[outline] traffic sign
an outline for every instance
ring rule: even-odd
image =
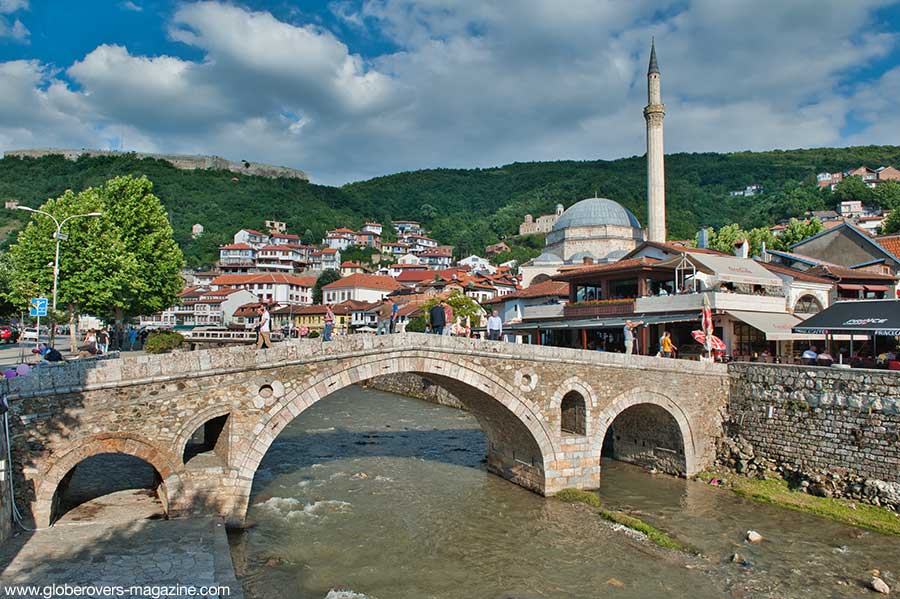
[[[48,307],[48,302],[47,298],[32,298],[30,301],[31,307],[29,311],[30,315],[39,317],[47,315]]]

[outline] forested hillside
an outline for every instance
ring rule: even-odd
[[[613,199],[630,208],[643,223],[646,219],[645,158],[637,157],[608,161],[517,163],[495,168],[462,170],[440,169],[401,173],[336,187],[321,186],[297,180],[241,176],[225,171],[188,171],[176,169],[167,162],[126,156],[84,158],[74,162],[56,156],[37,159],[3,158],[0,162],[0,198],[35,207],[68,189],[79,190],[120,174],[148,175],[170,215],[176,237],[191,266],[210,264],[216,257],[216,248],[241,227],[261,228],[264,219],[282,220],[306,242],[318,242],[326,229],[344,225],[354,227],[371,218],[385,223],[395,219],[421,219],[439,241],[458,246],[461,254],[483,251],[483,246],[515,233],[525,213],[549,213],[557,202],[566,206],[595,194]],[[666,156],[668,228],[670,238],[692,238],[698,228],[736,223],[747,229],[767,224],[812,210],[833,207],[835,196],[815,189],[814,178],[817,172],[842,170],[850,167],[892,165],[900,167],[900,146],[869,146],[848,148],[732,153],[677,154]],[[748,197],[730,197],[728,193],[753,183],[764,184],[766,194]],[[13,226],[29,215],[5,210],[0,216],[0,226]],[[190,226],[199,221],[207,230],[199,240],[190,239]]]

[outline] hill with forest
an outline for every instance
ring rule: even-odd
[[[0,160],[0,198],[35,207],[69,189],[77,191],[123,174],[147,175],[168,212],[176,237],[191,267],[209,265],[216,259],[218,245],[228,242],[239,227],[262,228],[265,219],[282,220],[307,243],[319,242],[327,229],[343,226],[358,227],[367,219],[389,224],[393,219],[419,219],[438,241],[457,246],[459,254],[482,253],[485,245],[515,235],[524,215],[550,213],[558,202],[566,206],[595,195],[616,200],[633,211],[641,223],[646,220],[646,159],[642,156],[613,160],[516,163],[494,168],[462,169],[434,169],[400,173],[335,187],[314,184],[298,179],[238,175],[224,170],[180,170],[168,162],[125,153],[113,156],[82,157],[74,161],[58,156],[23,158],[8,156]],[[734,222],[747,229],[767,225],[814,210],[833,208],[837,195],[816,188],[815,173],[861,166],[900,165],[900,146],[866,146],[757,152],[676,154],[666,155],[667,222],[670,239],[692,238],[700,227],[720,227]],[[29,215],[22,211],[0,211],[0,231],[15,231]],[[754,183],[763,184],[765,193],[747,197],[728,194]],[[192,224],[201,223],[206,231],[199,239],[191,239]]]

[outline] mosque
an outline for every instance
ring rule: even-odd
[[[646,123],[648,226],[645,230],[632,212],[611,199],[594,197],[579,201],[558,215],[547,235],[545,248],[541,255],[521,266],[522,285],[527,287],[533,282],[539,282],[557,273],[560,268],[585,264],[598,264],[615,262],[645,241],[666,242],[664,157],[663,146],[663,123],[665,108],[661,101],[660,74],[653,42],[651,50],[648,72],[648,105],[643,109]]]

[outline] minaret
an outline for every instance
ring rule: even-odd
[[[665,106],[661,103],[660,74],[655,51],[655,41],[652,41],[648,73],[648,105],[643,109],[646,122],[647,162],[648,230],[648,241],[666,242],[665,187],[663,133],[663,122],[665,114]]]

